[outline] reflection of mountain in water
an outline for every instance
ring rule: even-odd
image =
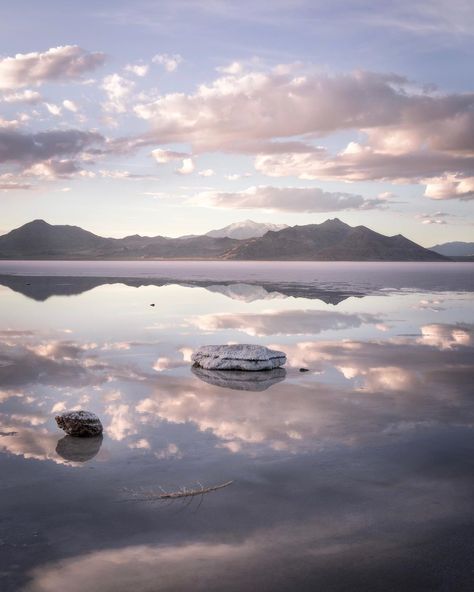
[[[56,448],[56,453],[67,461],[78,462],[85,462],[95,457],[98,453],[101,447],[103,438],[102,436],[83,438],[67,435],[60,439],[59,438]]]
[[[248,371],[234,371],[208,370],[198,367],[192,367],[193,374],[203,381],[212,385],[235,390],[254,391],[265,391],[273,385],[284,380],[286,376],[286,370],[283,368],[276,368],[272,370],[247,372]]]
[[[123,284],[131,287],[152,286],[161,287],[174,284],[186,287],[199,287],[204,288],[214,293],[219,293],[233,299],[248,302],[265,299],[283,298],[290,297],[320,300],[328,304],[337,304],[350,297],[363,297],[367,293],[360,290],[352,290],[343,286],[337,287],[323,288],[315,284],[294,282],[280,283],[272,282],[246,283],[235,281],[217,282],[213,280],[178,280],[170,278],[132,278],[110,277],[90,277],[32,276],[0,275],[0,284],[37,301],[44,301],[53,296],[71,296],[81,294],[102,285],[111,284]]]

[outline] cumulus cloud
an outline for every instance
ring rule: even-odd
[[[126,71],[131,73],[139,77],[144,77],[148,73],[149,67],[148,65],[144,64],[130,64],[125,67]]]
[[[422,181],[428,184],[429,178],[442,174],[447,170],[459,171],[470,170],[474,167],[474,156],[457,154],[448,154],[426,150],[419,150],[403,153],[392,153],[382,152],[372,147],[351,142],[343,152],[333,155],[327,150],[320,148],[313,151],[296,153],[260,154],[256,157],[255,166],[258,171],[268,176],[279,177],[293,176],[307,180],[340,180],[353,181],[382,180],[400,182]]]
[[[69,111],[75,113],[79,110],[77,104],[73,101],[68,99],[64,99],[62,103],[63,107]]]
[[[75,45],[69,45],[51,48],[44,52],[33,52],[26,54],[18,54],[14,56],[0,59],[0,90],[12,90],[30,85],[39,85],[49,81],[77,79],[87,72],[93,70],[103,64],[105,58],[104,54],[97,52],[91,53]]]
[[[191,158],[184,158],[182,162],[182,164],[180,168],[176,169],[176,173],[183,175],[187,175],[193,173],[195,169],[195,165],[193,159]]]
[[[221,151],[257,154],[255,165],[261,173],[271,176],[293,176],[304,179],[360,181],[381,180],[396,182],[425,182],[448,175],[468,177],[474,167],[474,93],[449,94],[418,87],[401,76],[362,72],[332,75],[303,71],[296,66],[275,68],[268,72],[256,71],[244,72],[236,64],[221,70],[222,75],[209,84],[201,84],[194,93],[173,93],[136,104],[134,109],[137,116],[150,122],[152,128],[147,137],[162,143],[189,142],[194,152]],[[359,140],[350,142],[340,153],[331,153],[328,149],[314,144],[316,138],[323,137],[342,130],[355,132]],[[452,197],[469,198],[472,190],[460,180],[455,191],[449,190]],[[427,194],[444,194],[445,190],[429,189]]]
[[[176,71],[178,67],[183,60],[182,56],[178,54],[168,55],[170,54],[157,54],[152,58],[152,62],[163,66],[167,72],[172,72]]]
[[[109,112],[122,113],[126,111],[126,104],[129,97],[135,86],[134,82],[123,77],[116,73],[107,76],[103,79],[102,88],[106,93],[108,100],[103,106],[105,110]]]
[[[426,184],[425,196],[438,200],[447,199],[458,199],[469,200],[474,199],[474,176],[464,177],[454,174],[423,180]]]
[[[359,195],[339,192],[326,192],[319,188],[300,188],[288,187],[284,188],[267,186],[253,186],[245,190],[238,192],[227,192],[207,191],[199,193],[190,200],[191,203],[206,206],[221,208],[252,209],[266,209],[272,211],[301,212],[328,212],[346,210],[358,210],[371,209],[383,206],[387,201],[380,199],[366,199]]]
[[[217,71],[224,74],[237,75],[242,73],[243,71],[243,67],[242,63],[237,61],[232,62],[226,66],[224,66],[216,68]]]
[[[252,149],[252,143],[304,135],[324,135],[343,129],[365,129],[407,126],[406,133],[422,134],[420,127],[431,130],[428,139],[431,143],[446,146],[463,143],[472,146],[469,131],[474,123],[474,117],[470,111],[474,102],[474,94],[439,96],[408,92],[406,79],[399,76],[360,72],[331,76],[321,73],[299,74],[278,69],[268,73],[258,72],[222,76],[209,85],[200,85],[194,94],[174,93],[162,96],[156,100],[139,106],[136,113],[154,124],[155,130],[170,140],[180,138],[193,142],[197,149],[205,150],[220,147],[227,149]]]

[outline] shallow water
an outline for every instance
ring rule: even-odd
[[[70,592],[251,591],[471,591],[473,586],[474,403],[474,264],[440,264],[105,262],[0,262],[0,587],[1,591]],[[285,373],[235,377],[191,371],[190,354],[199,344],[228,342],[259,343],[285,350],[289,359]],[[54,414],[70,407],[96,411],[105,425],[104,439],[80,440],[66,437],[55,425]],[[169,491],[215,486],[233,480],[227,488],[172,502],[135,500]]]

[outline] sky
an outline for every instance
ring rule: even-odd
[[[387,235],[400,233],[425,246],[456,240],[474,241],[474,3],[470,0],[140,0],[41,0],[1,0],[0,44],[0,234],[39,217],[53,224],[74,224],[101,235],[118,237],[133,234],[175,236],[204,233],[244,219],[301,226],[336,217],[352,225],[362,224]]]

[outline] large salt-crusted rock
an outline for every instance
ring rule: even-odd
[[[204,346],[200,348],[193,354],[192,359],[197,366],[210,370],[238,370],[253,371],[270,370],[280,367],[286,363],[286,356],[282,351],[272,350],[263,346],[247,344],[239,344],[235,345],[214,345]]]
[[[91,412],[82,410],[78,411],[72,411],[64,413],[55,417],[58,427],[64,430],[68,435],[86,437],[97,436],[103,433],[103,427],[100,420],[97,415]]]
[[[286,370],[283,368],[276,368],[271,370],[257,371],[246,371],[208,370],[198,367],[192,367],[192,372],[201,380],[212,385],[235,390],[249,391],[253,391],[257,392],[266,390],[275,384],[284,380],[286,376]]]

